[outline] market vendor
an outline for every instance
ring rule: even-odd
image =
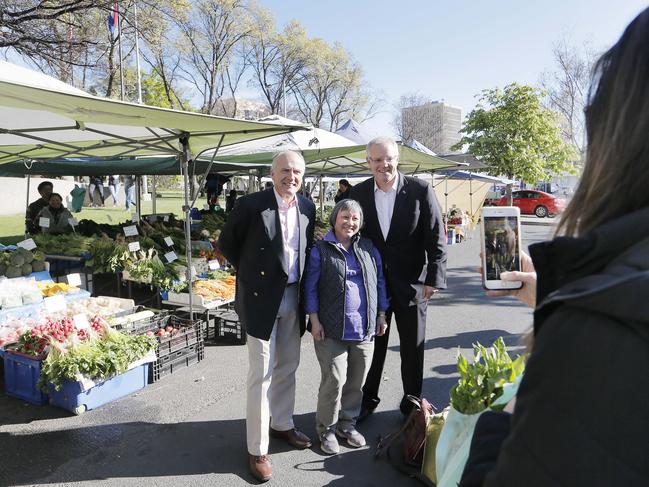
[[[43,181],[38,185],[37,189],[41,197],[37,200],[29,204],[26,213],[25,220],[26,232],[31,234],[40,233],[40,228],[36,219],[41,210],[48,205],[49,200],[53,190],[53,184],[48,181]]]
[[[62,205],[63,200],[60,194],[56,193],[52,193],[49,198],[49,204],[40,211],[34,223],[38,225],[43,233],[56,234],[60,234],[69,232],[73,229],[70,223],[70,219],[73,218],[69,210]]]

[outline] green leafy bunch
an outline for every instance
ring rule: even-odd
[[[40,389],[46,389],[48,381],[58,392],[65,381],[76,381],[80,375],[96,381],[101,381],[125,372],[130,364],[140,359],[150,351],[155,349],[158,343],[156,337],[127,335],[114,331],[110,331],[102,339],[85,342],[81,342],[74,346],[65,350],[53,347],[43,362],[39,385]]]
[[[493,406],[493,402],[503,394],[503,386],[516,380],[524,371],[526,355],[522,355],[513,360],[508,353],[503,338],[499,337],[489,349],[479,343],[473,344],[473,365],[464,356],[458,353],[458,360],[457,364],[460,377],[459,381],[451,390],[450,395],[451,405],[459,412],[465,414],[475,414]]]

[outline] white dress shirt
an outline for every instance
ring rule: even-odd
[[[273,190],[277,201],[283,241],[284,255],[288,268],[288,283],[294,283],[299,281],[299,212],[296,195],[288,204],[284,201],[274,188]]]
[[[374,187],[374,194],[377,216],[384,239],[387,240],[387,236],[389,231],[395,203],[399,176],[397,175],[394,180],[392,185],[387,192],[380,189],[375,180]]]

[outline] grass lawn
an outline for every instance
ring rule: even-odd
[[[81,212],[72,214],[77,220],[88,219],[92,220],[98,223],[121,223],[131,218],[131,213],[126,211],[122,203],[117,207],[112,207],[107,198],[107,206],[102,208],[94,208],[84,207]],[[0,243],[7,245],[12,244],[24,239],[24,213],[21,214],[0,216]],[[161,193],[163,197],[156,200],[156,213],[174,213],[181,216],[181,210],[183,203],[182,192],[176,192],[166,191]],[[142,201],[142,214],[148,214],[152,213],[152,201]],[[205,202],[205,198],[199,198],[196,202],[196,206],[201,208]]]

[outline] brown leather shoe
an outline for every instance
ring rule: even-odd
[[[288,430],[284,431],[280,431],[270,428],[270,436],[284,440],[292,446],[297,449],[305,449],[310,447],[312,443],[309,437],[295,428]]]
[[[252,474],[259,482],[266,482],[272,478],[272,466],[269,457],[266,455],[256,456],[249,454],[249,467]]]

